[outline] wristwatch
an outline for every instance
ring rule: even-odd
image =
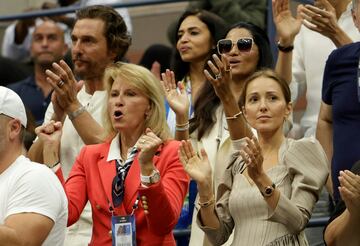
[[[273,194],[274,190],[276,187],[274,183],[273,182],[271,186],[266,186],[263,191],[260,191],[263,197],[269,197]]]
[[[143,183],[145,185],[150,185],[156,183],[160,180],[160,172],[156,169],[155,168],[149,176],[146,176],[140,175],[141,183]]]

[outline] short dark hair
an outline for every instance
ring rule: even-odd
[[[245,106],[247,89],[248,85],[254,80],[258,78],[268,78],[273,80],[279,85],[284,96],[285,101],[287,104],[291,102],[291,92],[288,84],[285,80],[272,70],[270,69],[264,69],[253,73],[250,77],[249,76],[245,82],[240,98],[240,104],[241,106]]]
[[[224,36],[226,32],[227,26],[226,22],[220,17],[208,11],[204,10],[194,9],[196,10],[188,10],[183,13],[180,17],[176,25],[176,32],[174,33],[175,47],[174,55],[172,61],[172,65],[175,75],[177,81],[181,80],[188,74],[189,70],[189,63],[182,61],[179,51],[176,49],[176,45],[179,39],[178,32],[180,26],[185,19],[190,16],[195,16],[199,18],[207,27],[211,35],[213,42],[214,48],[209,51],[209,57],[217,52],[216,47],[217,42]]]
[[[81,9],[76,12],[76,16],[77,20],[86,19],[86,18],[93,19],[99,19],[105,22],[105,26],[104,31],[104,35],[107,41],[107,46],[109,50],[116,51],[117,55],[114,62],[122,60],[128,49],[131,43],[131,38],[128,32],[126,24],[124,20],[118,12],[114,8],[107,6],[97,5],[86,7]]]

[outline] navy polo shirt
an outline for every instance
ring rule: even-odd
[[[51,101],[51,93],[45,98],[41,89],[36,84],[34,75],[16,83],[12,83],[7,86],[14,91],[19,95],[23,102],[26,108],[31,112],[35,119],[37,125],[42,124],[44,119],[45,113],[48,106]]]
[[[339,183],[338,178],[340,170],[350,170],[353,164],[360,159],[360,103],[358,97],[358,77],[357,73],[360,53],[360,42],[356,42],[342,47],[332,52],[327,61],[324,74],[322,93],[322,99],[324,103],[332,106],[333,134],[333,148],[332,169],[332,177],[335,201],[339,200],[339,193],[338,189]]]

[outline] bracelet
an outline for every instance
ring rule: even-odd
[[[60,160],[58,161],[54,164],[50,166],[48,166],[51,170],[53,168],[60,164]]]
[[[207,201],[202,203],[202,202],[199,201],[198,204],[201,208],[206,208],[213,204],[214,204],[215,200],[213,195],[211,199]]]
[[[226,117],[225,116],[226,120],[233,120],[238,118],[242,113],[242,111],[239,112],[232,116]]]
[[[85,106],[82,106],[80,107],[76,110],[73,112],[71,112],[67,113],[68,116],[70,120],[73,120],[81,114],[86,111],[86,110]]]
[[[176,131],[185,131],[189,129],[189,121],[183,124],[176,124]]]
[[[177,124],[176,122],[176,127],[184,127],[188,125],[189,125],[189,121],[183,124]]]
[[[279,50],[285,53],[291,52],[294,48],[294,47],[295,46],[291,45],[287,47],[281,45],[279,41],[277,45],[277,46]]]
[[[176,129],[175,127],[176,131],[185,131],[189,129],[189,124],[185,125],[187,126],[181,127],[176,126]]]

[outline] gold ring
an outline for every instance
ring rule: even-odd
[[[216,75],[215,76],[216,79],[221,79],[222,77],[221,73],[220,73]]]
[[[230,72],[231,71],[231,67],[227,68],[229,69],[225,69],[225,72]]]

